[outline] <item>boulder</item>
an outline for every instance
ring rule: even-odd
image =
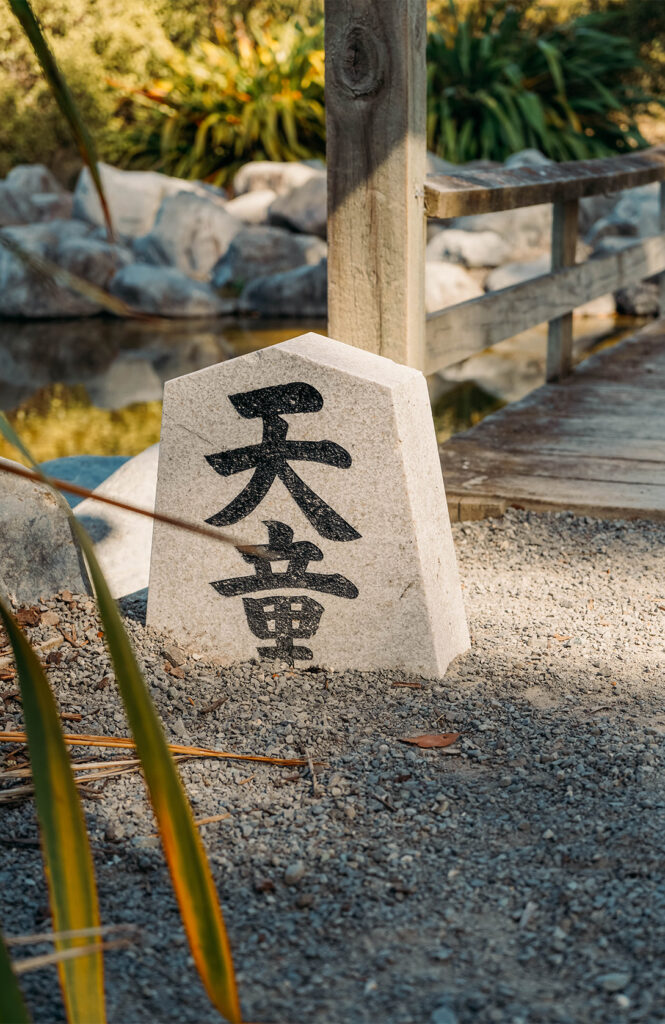
[[[152,266],[134,263],[121,269],[112,279],[109,290],[113,294],[141,312],[168,317],[212,317],[232,312],[235,304],[220,297],[203,282],[196,281],[175,268]]]
[[[326,238],[327,228],[327,182],[325,172],[317,171],[306,183],[277,198],[270,207],[268,215],[270,224],[286,227],[301,233],[317,235],[322,238]]]
[[[312,178],[320,174],[320,169],[305,162],[289,162],[255,161],[244,165],[236,174],[233,183],[233,192],[236,197],[249,192],[270,189],[280,195],[286,194],[294,189],[303,185]]]
[[[11,188],[25,193],[30,196],[43,193],[63,193],[67,192],[52,172],[44,164],[21,164],[12,168],[7,175],[5,181]]]
[[[537,167],[551,165],[556,162],[535,148],[528,148],[512,154],[507,158],[504,165],[506,169],[513,169],[521,167]]]
[[[239,195],[228,202],[226,206],[227,212],[247,224],[254,225],[263,225],[267,223],[269,207],[277,197],[277,193],[272,189],[259,189]]]
[[[541,204],[535,206],[461,217],[454,219],[449,226],[468,231],[492,231],[501,236],[509,248],[509,257],[512,261],[531,259],[550,250],[552,222],[552,213],[550,204]]]
[[[483,291],[471,274],[461,266],[455,264],[429,261],[425,265],[425,298],[426,312],[430,313],[482,295]]]
[[[214,267],[211,280],[214,288],[241,287],[258,277],[284,272],[300,266],[318,264],[326,255],[326,244],[318,236],[300,235],[275,227],[255,227],[242,230],[235,236],[226,253]]]
[[[29,224],[38,218],[29,195],[19,190],[13,188],[5,181],[0,181],[0,228],[8,226]]]
[[[133,248],[137,258],[145,263],[174,266],[184,273],[199,280],[207,280],[213,267],[227,251],[232,240],[243,227],[242,222],[228,213],[223,203],[217,200],[189,193],[182,192],[165,199],[161,205],[153,228],[148,234],[135,240]]]
[[[99,286],[106,288],[114,274],[131,260],[131,255],[125,248],[89,238],[89,226],[77,221],[53,221],[45,223],[4,229],[4,233],[28,253],[45,258]],[[3,247],[0,247],[0,316],[27,318],[52,318],[86,316],[99,312],[101,307],[76,293],[32,271],[24,261]]]
[[[151,171],[131,171],[121,170],[104,163],[99,163],[100,175],[111,214],[114,230],[117,235],[135,238],[147,234],[152,228],[164,198],[183,192],[214,199],[222,200],[225,195],[222,191],[200,183],[172,177]],[[100,202],[88,169],[84,168],[79,175],[74,194],[74,215],[95,225],[105,226]]]
[[[46,486],[4,473],[0,490],[0,591],[18,603],[32,604],[65,588],[75,593],[91,593],[90,585],[80,552],[74,539],[65,504]],[[2,464],[9,460],[0,460],[0,472]]]
[[[655,183],[638,188],[624,191],[609,216],[618,223],[628,223],[633,225],[636,237],[649,237],[659,233],[659,183]],[[622,233],[616,230],[616,234]]]
[[[487,291],[495,291],[518,284],[535,277],[549,273],[551,268],[551,258],[549,254],[544,254],[536,260],[521,262],[510,262],[498,267],[489,274],[484,285]]]
[[[444,228],[433,235],[426,247],[426,261],[441,260],[452,263],[458,263],[468,267],[496,267],[508,258],[510,250],[508,244],[494,231],[466,231],[454,228]]]
[[[299,318],[324,318],[327,314],[327,260],[323,259],[316,265],[307,265],[285,272],[257,278],[246,286],[240,297],[239,307],[242,312],[254,312],[267,316]]]
[[[631,285],[617,291],[614,295],[617,313],[633,316],[658,316],[660,311],[659,290],[659,284],[653,280],[648,280]]]
[[[55,219],[70,219],[73,215],[73,194],[68,192],[35,193],[31,197],[31,202],[35,215],[35,220],[39,222]]]
[[[606,238],[616,237],[627,238],[635,240],[638,234],[638,226],[631,220],[625,219],[613,211],[602,217],[592,224],[585,236],[585,241],[596,249],[601,241]]]
[[[95,545],[95,550],[113,597],[117,598],[129,595],[148,586],[153,520],[124,510],[101,504],[88,497],[77,506],[75,516],[89,532]],[[95,493],[127,502],[154,511],[159,445],[155,444],[140,454],[128,460],[95,489]]]

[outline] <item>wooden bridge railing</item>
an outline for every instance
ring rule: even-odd
[[[426,177],[426,0],[326,0],[326,98],[328,141],[328,282],[329,330],[333,337],[433,373],[537,324],[548,320],[547,380],[557,380],[570,372],[572,360],[572,310],[592,299],[665,271],[665,145],[632,155],[533,167],[460,172],[452,175]],[[442,219],[553,202],[552,272],[425,316],[424,299],[426,217]],[[579,199],[614,192],[660,181],[660,222],[654,225],[654,236],[638,241],[623,250],[575,264]],[[665,312],[665,287],[661,286],[662,307]]]

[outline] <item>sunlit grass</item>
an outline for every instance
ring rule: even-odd
[[[7,414],[8,418],[39,462],[61,457],[84,454],[97,455],[136,455],[160,439],[161,401],[134,403],[118,410],[108,410],[94,407],[83,386],[71,387],[58,383],[38,391],[14,411]],[[19,460],[16,450],[0,437],[0,457]]]

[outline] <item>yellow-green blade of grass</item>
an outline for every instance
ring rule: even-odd
[[[68,931],[100,927],[100,920],[92,858],[83,815],[66,746],[64,741],[56,702],[38,658],[25,637],[8,607],[0,599],[0,616],[12,648],[20,687],[40,831],[40,835],[55,931]],[[104,999],[103,962],[101,952],[61,962],[58,969],[69,1024],[102,1024],[106,1020]],[[63,950],[86,944],[86,938],[67,938],[56,941],[56,949]]]
[[[185,929],[195,963],[213,1005],[233,1024],[241,1024],[241,1015],[231,951],[216,891],[205,852],[193,818],[188,800],[118,611],[95,555],[92,542],[63,499],[62,504],[68,512],[72,526],[87,560],[118,684],[143,769]],[[17,448],[48,485],[50,484],[4,414],[0,412],[0,433]]]
[[[68,122],[82,159],[89,169],[100,201],[109,236],[113,239],[113,231],[108,204],[104,192],[99,169],[95,144],[79,111],[77,104],[42,31],[40,24],[28,0],[8,0],[9,6],[20,23],[40,64],[45,77],[62,114]]]
[[[17,980],[14,974],[8,952],[1,934],[0,935],[0,1024],[30,1024],[31,1019],[26,1008]]]
[[[230,946],[209,864],[191,810],[190,805],[153,704],[117,608],[96,558],[90,538],[72,515],[72,523],[87,562],[118,684],[140,759],[191,952],[204,985],[213,1004],[226,1019],[234,1024],[241,1024],[241,1015]]]

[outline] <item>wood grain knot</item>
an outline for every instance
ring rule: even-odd
[[[339,81],[356,98],[372,96],[380,90],[384,81],[384,72],[383,47],[373,32],[364,25],[356,24],[349,29],[345,36],[337,69]]]

